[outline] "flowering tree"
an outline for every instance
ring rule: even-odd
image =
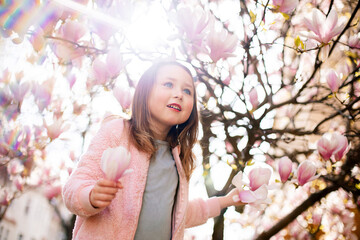
[[[203,178],[209,196],[224,194],[233,186],[241,190],[238,199],[249,204],[236,210],[241,214],[232,223],[251,228],[256,239],[304,238],[357,239],[360,227],[357,220],[360,208],[359,131],[360,68],[359,1],[276,0],[252,1],[141,1],[123,0],[25,1],[5,1],[0,9],[1,44],[14,50],[13,56],[17,63],[3,61],[0,85],[1,121],[0,157],[1,185],[0,199],[2,215],[13,198],[30,188],[41,188],[49,199],[58,197],[60,183],[70,174],[73,164],[83,150],[88,137],[98,125],[108,105],[112,113],[128,117],[131,95],[141,73],[152,61],[162,59],[175,59],[192,66],[196,79],[202,124],[201,139]],[[213,239],[223,239],[224,211],[215,219]],[[221,189],[216,188],[216,173],[220,168],[225,181]],[[115,99],[121,104],[112,105]]]

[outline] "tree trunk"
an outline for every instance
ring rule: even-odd
[[[212,239],[215,240],[223,240],[224,224],[224,214],[226,210],[227,209],[223,209],[218,217],[214,218],[214,223]]]

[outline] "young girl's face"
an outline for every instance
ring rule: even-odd
[[[149,110],[151,117],[150,125],[151,125],[151,130],[169,131],[172,126],[186,122],[189,118],[194,105],[194,94],[195,94],[192,76],[185,70],[181,67],[176,65],[170,65],[161,66],[157,73],[155,82],[148,99]]]

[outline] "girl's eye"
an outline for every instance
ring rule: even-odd
[[[191,95],[191,91],[188,89],[184,89],[184,92],[189,95]]]
[[[167,82],[163,84],[165,85],[163,86],[171,88],[173,85],[171,82]]]

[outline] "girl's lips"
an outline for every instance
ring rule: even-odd
[[[179,104],[173,103],[166,106],[180,112],[181,110],[181,106]]]

